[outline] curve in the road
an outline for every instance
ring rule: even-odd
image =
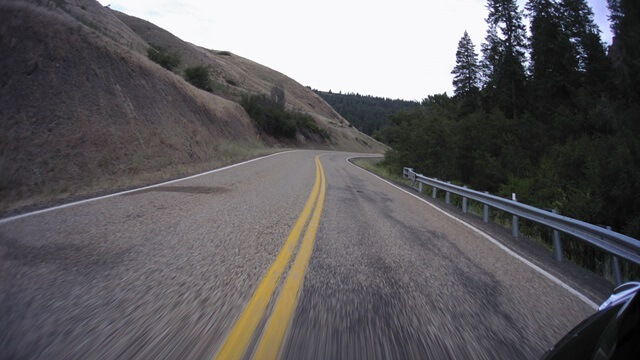
[[[271,359],[276,358],[291,320],[307,266],[309,262],[323,209],[326,190],[326,181],[319,156],[315,156],[316,176],[314,186],[301,214],[291,231],[286,241],[276,259],[255,291],[252,297],[235,324],[217,355],[215,359],[241,359],[246,352],[248,347],[273,295],[297,245],[301,234],[306,224],[306,231],[295,260],[290,270],[283,288],[263,332],[254,357],[261,359]]]
[[[0,331],[0,354],[9,358],[57,359],[94,358],[214,359],[281,251],[290,254],[272,280],[275,291],[260,291],[267,305],[263,312],[257,311],[255,330],[247,331],[249,344],[237,346],[241,358],[260,357],[256,349],[271,333],[266,324],[277,319],[285,340],[276,340],[270,353],[285,359],[480,358],[534,359],[594,310],[553,280],[473,229],[398,189],[345,163],[345,158],[364,154],[304,150],[267,158],[177,183],[86,202],[0,224],[0,313],[4,331]],[[510,237],[462,218],[530,262],[555,275],[542,260],[510,246]],[[588,275],[567,274],[566,278],[576,291],[595,279]],[[274,315],[276,307],[294,308],[292,317]],[[287,273],[295,286],[285,291]],[[326,197],[320,206],[321,189],[326,187]],[[322,153],[322,164],[313,158]]]
[[[277,301],[273,312],[265,327],[264,331],[254,355],[255,359],[277,359],[288,328],[291,322],[307,268],[309,264],[323,209],[326,190],[326,181],[323,169],[318,156],[316,160],[321,177],[321,188],[315,210],[306,232],[298,254],[287,277],[281,293]]]

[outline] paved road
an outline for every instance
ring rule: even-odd
[[[594,310],[577,297],[453,219],[345,161],[349,154],[297,151],[273,156],[200,177],[0,223],[0,357],[54,359],[115,358],[216,358],[243,317],[257,324],[240,356],[248,359],[263,343],[265,329],[282,322],[283,338],[274,348],[282,358],[354,359],[397,358],[535,358]],[[292,239],[292,228],[306,208],[309,212],[307,229],[294,244],[302,244],[285,263],[287,272],[276,278],[275,293],[264,292],[267,274],[283,256],[285,240]],[[267,294],[267,304],[261,316],[247,315],[255,299]],[[305,235],[312,226],[317,216],[317,233]],[[305,246],[310,250],[308,260],[303,255]],[[320,168],[313,159],[320,154]]]

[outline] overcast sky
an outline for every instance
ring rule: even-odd
[[[446,92],[452,94],[450,70],[455,66],[455,53],[458,41],[467,29],[478,51],[486,33],[486,0],[328,0],[320,1],[290,0],[191,0],[99,0],[102,4],[154,23],[184,40],[206,48],[230,51],[281,72],[303,84],[317,89],[347,92],[412,100],[420,100],[431,94]],[[605,42],[611,43],[606,0],[588,0],[594,11]],[[517,0],[522,8],[527,1]]]

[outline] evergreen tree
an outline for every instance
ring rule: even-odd
[[[479,68],[477,54],[471,39],[469,36],[467,31],[465,31],[463,36],[458,43],[458,48],[456,54],[456,65],[452,72],[454,76],[453,82],[455,95],[465,97],[476,93],[479,89]]]
[[[585,33],[590,32],[599,32],[599,29],[593,19],[594,15],[590,6],[588,5],[586,0],[560,0],[560,6],[565,23],[566,29],[575,41],[580,41],[581,36]]]
[[[640,97],[640,3],[636,0],[608,0],[608,5],[611,12],[611,27],[614,36],[613,43],[611,47],[611,55],[613,59],[616,72],[618,73],[620,85],[624,88],[624,92],[633,101],[637,102]]]
[[[579,87],[579,76],[577,70],[578,64],[573,52],[569,34],[565,31],[562,21],[562,14],[556,2],[552,0],[528,0],[526,7],[530,21],[530,30],[531,86],[533,90],[534,103],[537,108],[533,111],[541,119],[547,120],[551,119],[551,114],[560,106],[567,104],[573,91]]]
[[[486,37],[485,38],[485,42],[481,44],[481,49],[483,56],[480,63],[481,73],[482,88],[492,93],[495,85],[494,76],[497,72],[496,66],[499,62],[501,55],[500,39],[498,37],[496,27],[491,24],[489,24]]]
[[[611,60],[608,56],[603,42],[602,41],[599,32],[588,32],[584,37],[582,41],[584,50],[586,55],[585,70],[585,75],[583,79],[583,86],[590,92],[592,96],[602,96],[600,95],[611,93],[614,85],[612,80],[613,70]]]
[[[607,0],[607,4],[610,11],[609,19],[611,24],[610,26],[615,38],[615,34],[619,33],[620,29],[620,23],[623,17],[621,0]]]
[[[522,19],[522,15],[515,0],[488,0],[487,5],[490,14],[486,20],[489,27],[486,39],[487,43],[483,47],[483,67],[485,71],[485,79],[489,95],[503,112],[513,119],[517,118],[519,108],[524,104],[524,98],[525,72],[524,67],[526,43],[525,28]]]
[[[598,94],[610,89],[611,69],[610,61],[607,59],[606,52],[600,36],[600,31],[593,18],[594,15],[592,10],[585,0],[561,0],[560,3],[565,30],[569,36],[574,49],[574,55],[578,60],[578,68],[583,75],[584,84],[587,89]]]

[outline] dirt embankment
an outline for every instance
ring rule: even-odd
[[[80,192],[78,187],[97,190],[117,184],[120,177],[163,172],[168,168],[200,162],[210,162],[220,156],[220,147],[233,142],[257,145],[257,133],[250,119],[238,104],[194,88],[172,73],[165,71],[135,53],[121,47],[65,17],[48,10],[21,4],[3,3],[0,8],[0,98],[2,103],[0,107],[0,211],[28,203],[30,198],[41,197],[46,200]]]
[[[286,76],[238,56],[201,48],[183,41],[152,24],[105,8],[94,0],[26,1],[1,0],[0,5],[0,214],[67,198],[159,181],[219,166],[270,151],[283,144],[260,135],[237,99],[246,92],[266,92],[277,83],[285,85],[288,107],[310,113],[332,134],[332,140],[326,143],[299,143],[286,145],[365,151],[379,151],[384,148],[354,129],[321,99],[306,88]],[[146,50],[152,41],[172,49],[178,47],[185,66],[203,63],[210,67],[214,79],[223,85],[213,94],[198,89],[185,82],[179,68],[174,74],[147,59]]]

